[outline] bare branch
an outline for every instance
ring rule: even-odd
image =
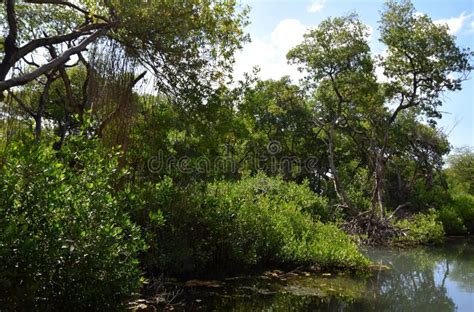
[[[18,53],[17,60],[38,48],[44,46],[56,44],[76,39],[82,36],[90,34],[91,31],[105,28],[111,25],[106,23],[93,23],[95,24],[90,24],[73,31],[71,33],[49,37],[46,37],[33,40],[23,46],[19,48]]]
[[[35,62],[32,56],[32,60],[30,61],[25,58],[27,57],[23,57],[22,60],[27,64],[31,66],[33,66],[38,68],[41,66]]]
[[[23,85],[46,73],[60,65],[64,63],[73,55],[79,52],[84,50],[88,45],[106,32],[107,28],[103,28],[96,31],[88,37],[81,41],[81,43],[74,47],[69,49],[64,52],[59,56],[46,64],[35,70],[27,74],[23,75],[19,77],[15,77],[4,81],[0,81],[0,92],[8,89],[12,87],[17,86]]]

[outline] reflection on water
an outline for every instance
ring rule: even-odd
[[[392,270],[375,273],[370,278],[338,274],[334,275],[322,274],[268,274],[256,277],[230,279],[223,282],[220,287],[210,288],[194,287],[186,291],[183,308],[192,311],[474,311],[474,241],[463,239],[449,239],[443,246],[405,250],[376,248],[368,250],[367,255],[377,263],[388,265]]]

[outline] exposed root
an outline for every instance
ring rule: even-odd
[[[405,236],[406,234],[403,229],[399,228],[392,223],[391,223],[389,218],[381,218],[367,211],[360,214],[352,218],[343,224],[342,229],[350,235],[357,235],[362,243],[368,245],[391,245],[396,237]]]

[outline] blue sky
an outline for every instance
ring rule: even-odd
[[[247,30],[253,40],[238,53],[235,69],[236,76],[241,77],[244,72],[250,72],[253,66],[257,65],[261,68],[260,77],[264,79],[277,79],[284,75],[289,75],[296,82],[301,76],[294,67],[288,65],[285,58],[286,52],[301,41],[304,33],[309,27],[315,27],[324,19],[330,16],[338,16],[354,12],[358,13],[361,19],[372,31],[370,38],[371,47],[374,54],[383,53],[384,47],[378,40],[378,22],[384,1],[378,0],[241,0],[243,5],[250,5],[250,24]],[[450,93],[446,94],[442,110],[444,114],[438,125],[449,135],[449,139],[454,148],[469,145],[474,147],[474,73],[471,73],[471,79],[464,83],[462,92]],[[412,0],[418,12],[428,14],[435,22],[448,24],[451,33],[455,36],[459,46],[474,49],[474,0]]]

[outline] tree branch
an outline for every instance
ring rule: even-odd
[[[84,50],[89,44],[102,35],[106,32],[107,28],[103,28],[96,31],[88,37],[81,41],[81,43],[74,47],[69,49],[64,52],[59,56],[46,64],[35,70],[29,73],[19,77],[15,77],[4,81],[0,81],[0,92],[1,92],[15,86],[23,85],[46,73],[60,65],[64,63],[73,55],[79,52]]]
[[[20,106],[21,108],[33,118],[36,118],[36,115],[31,108],[26,105],[21,99],[14,94],[15,93],[9,90],[8,93],[8,95],[12,97]]]
[[[88,11],[72,3],[66,1],[58,0],[26,0],[25,2],[29,3],[38,4],[52,4],[63,5],[70,8],[78,11],[82,13],[87,16],[87,17],[92,16],[96,18],[101,19],[106,22],[110,22],[109,21],[106,17],[100,15],[94,14],[92,14]]]
[[[91,66],[86,60],[82,54],[83,53],[78,53],[77,55],[79,59],[80,62],[82,62],[86,69],[86,77],[83,83],[82,88],[82,104],[83,109],[88,109],[88,99],[89,93],[88,95],[89,89],[89,85],[92,78],[92,70],[93,70]]]
[[[69,105],[75,112],[79,114],[81,120],[82,120],[82,116],[83,110],[76,103],[72,89],[71,82],[65,68],[64,64],[60,64],[58,67],[59,72],[63,82],[65,88],[66,94],[69,104]],[[52,58],[54,59],[58,57],[57,53],[54,47],[50,46],[48,49]]]
[[[40,47],[56,44],[76,39],[82,36],[90,34],[91,31],[105,28],[111,25],[106,23],[95,23],[93,24],[87,25],[71,32],[71,33],[49,37],[46,37],[33,40],[23,46],[19,48],[18,53],[17,60],[31,52]]]
[[[400,209],[404,208],[412,204],[410,202],[406,202],[406,203],[399,205],[392,213],[387,219],[388,220],[389,220],[395,216],[396,212]]]

